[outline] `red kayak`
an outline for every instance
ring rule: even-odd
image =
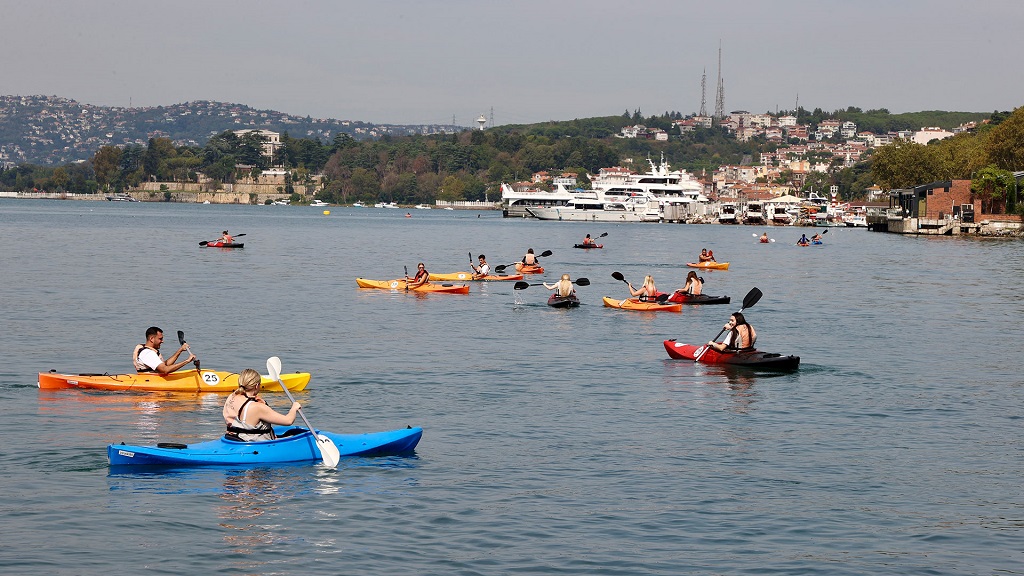
[[[204,244],[200,244],[201,247],[231,248],[243,248],[245,243],[227,243],[220,241],[216,241],[214,242],[208,242]]]
[[[664,346],[670,358],[694,361],[696,357],[700,356],[700,363],[708,364],[742,366],[750,369],[783,371],[798,369],[800,357],[791,355],[787,356],[776,353],[769,353],[756,350],[737,352],[720,352],[712,348],[701,354],[705,347],[679,343],[674,339],[664,340]]]
[[[603,244],[575,244],[573,248],[586,249],[599,249],[603,248]]]

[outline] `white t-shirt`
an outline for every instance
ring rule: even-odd
[[[138,354],[138,360],[143,364],[147,366],[152,370],[156,370],[157,366],[163,362],[162,357],[155,351],[149,348],[145,348]]]
[[[480,266],[479,266],[477,270],[477,274],[482,276],[487,275],[489,274],[490,270],[489,264],[484,264]]]

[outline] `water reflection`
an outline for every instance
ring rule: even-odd
[[[282,541],[278,532],[271,529],[277,524],[267,519],[257,523],[264,515],[275,515],[280,508],[284,494],[289,493],[289,486],[294,490],[295,478],[294,470],[278,468],[253,468],[249,469],[225,470],[223,489],[219,496],[223,504],[217,507],[217,514],[221,520],[219,524],[225,530],[224,541],[233,551],[246,556],[246,561],[236,562],[236,568],[249,571],[264,563],[250,559],[249,553],[257,547]]]
[[[671,395],[669,402],[680,402],[676,394],[684,393],[689,395],[690,401],[698,400],[706,404],[705,398],[717,399],[721,396],[714,391],[726,389],[730,402],[725,409],[738,414],[748,414],[759,399],[759,393],[753,386],[758,380],[774,377],[769,374],[762,374],[740,368],[717,365],[708,365],[676,360],[664,360],[663,386]]]

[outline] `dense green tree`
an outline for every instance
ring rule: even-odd
[[[926,146],[905,140],[900,139],[890,144],[879,148],[875,151],[872,172],[877,183],[884,189],[894,189],[907,188],[935,181],[936,177],[936,165],[931,150]]]

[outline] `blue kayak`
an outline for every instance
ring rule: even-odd
[[[122,443],[108,445],[107,455],[110,466],[138,465],[177,466],[226,466],[267,465],[304,462],[315,463],[322,459],[314,437],[306,428],[274,427],[278,438],[270,441],[247,442],[234,440],[224,436],[217,439],[193,444],[159,443],[155,446],[135,446]],[[339,450],[341,456],[383,456],[411,454],[422,436],[422,427],[408,427],[404,429],[360,434],[339,434],[321,431],[316,433],[329,437]]]

